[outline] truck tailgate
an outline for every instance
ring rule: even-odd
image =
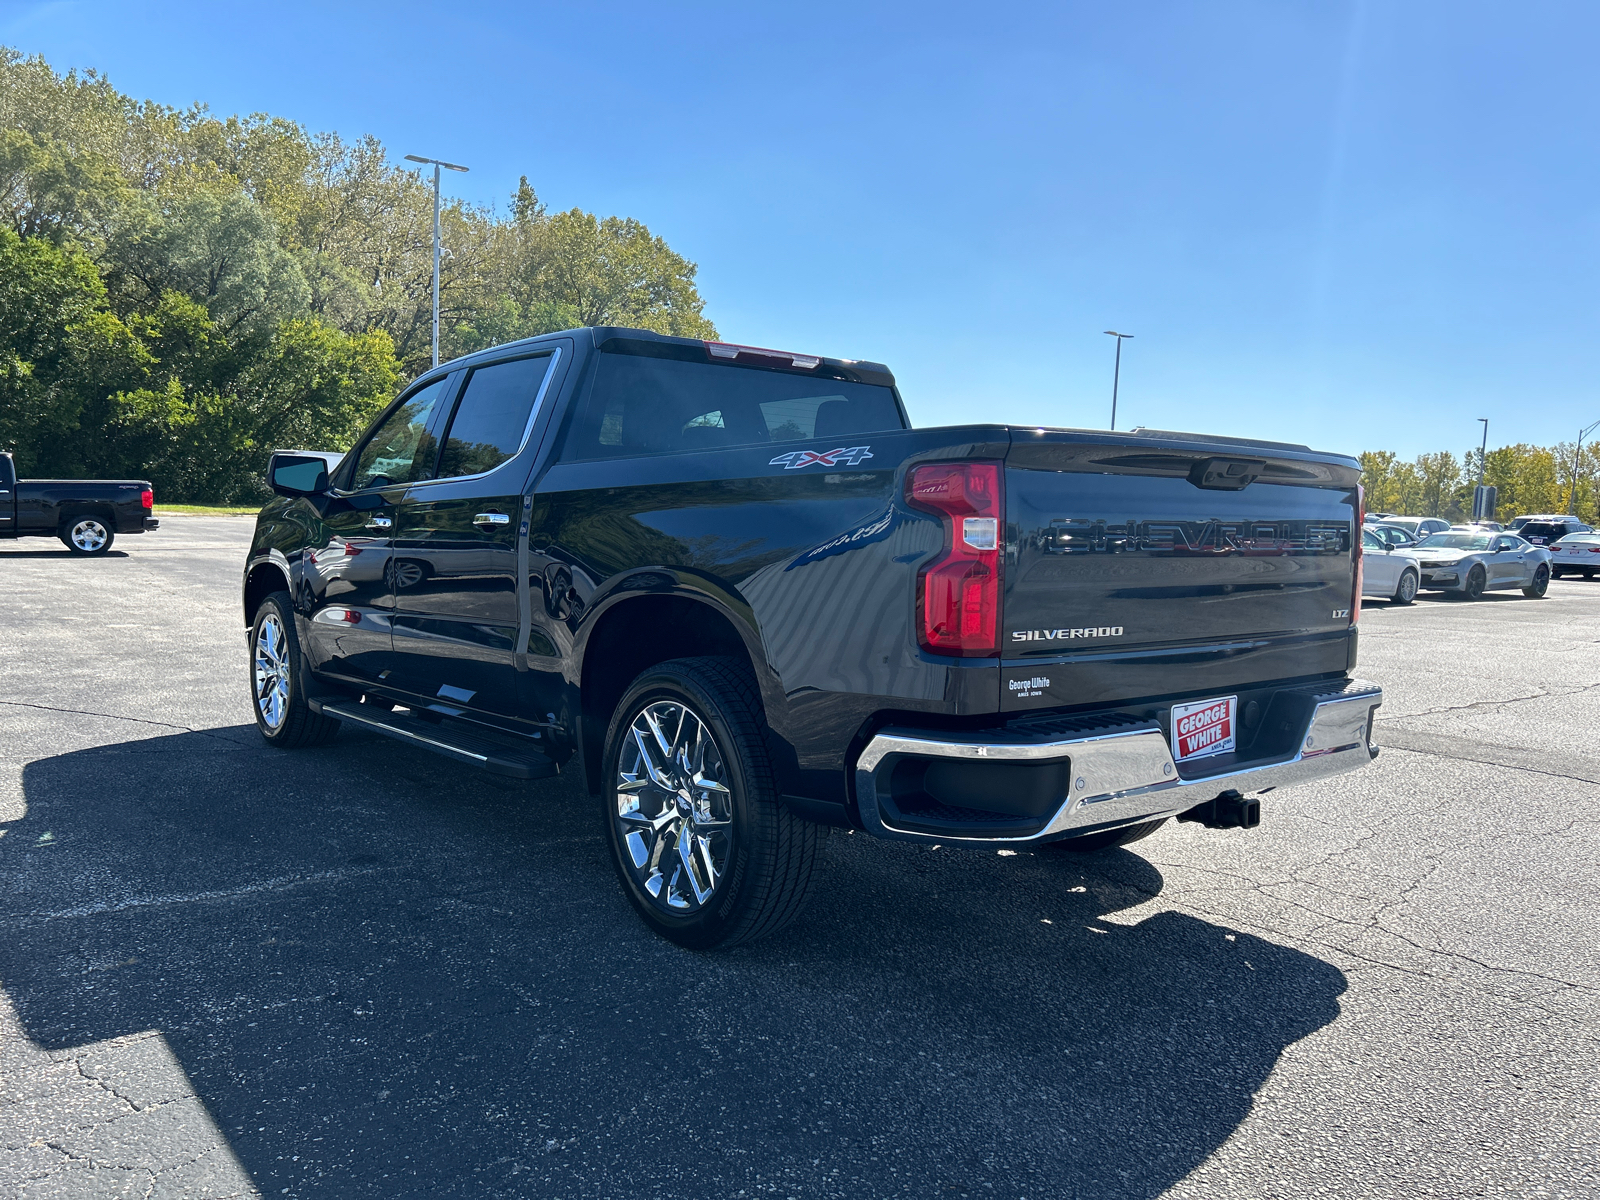
[[[1357,464],[1348,459],[1270,443],[1231,442],[1178,435],[1098,435],[1051,431],[1017,431],[1006,465],[1006,520],[1010,531],[1003,592],[1001,708],[1008,710],[1112,703],[1136,697],[1220,694],[1256,683],[1343,672],[1354,658],[1353,601],[1360,523]]]

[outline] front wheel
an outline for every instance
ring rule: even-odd
[[[1470,570],[1462,592],[1465,599],[1472,601],[1481,600],[1486,587],[1486,569],[1481,565],[1476,565]]]
[[[609,727],[603,756],[601,810],[612,860],[630,902],[653,931],[687,948],[706,949],[752,940],[777,931],[800,913],[814,882],[825,830],[796,816],[781,805],[763,734],[763,717],[757,686],[745,668],[729,659],[693,658],[666,662],[637,677],[619,704]]]
[[[252,707],[260,733],[269,744],[286,750],[323,744],[337,734],[340,722],[311,710],[305,699],[305,668],[293,620],[292,605],[288,591],[270,593],[257,611],[251,632]]]
[[[1548,565],[1541,564],[1536,570],[1529,585],[1522,589],[1524,596],[1530,598],[1543,598],[1547,592],[1551,573]]]
[[[69,550],[76,554],[95,556],[102,555],[109,551],[114,541],[114,533],[107,522],[95,515],[81,514],[69,518],[64,522],[58,535]]]
[[[1419,587],[1419,573],[1407,570],[1402,573],[1393,598],[1395,603],[1401,605],[1409,605],[1415,600]]]

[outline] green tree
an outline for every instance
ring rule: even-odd
[[[234,499],[260,493],[266,450],[288,442],[339,450],[394,390],[431,360],[432,191],[419,172],[392,163],[376,138],[345,140],[269,114],[217,118],[202,106],[179,110],[124,96],[97,72],[57,74],[43,59],[0,46],[0,228],[9,232],[0,254],[0,439],[32,473],[151,476],[172,499]],[[716,337],[695,284],[696,267],[638,221],[572,210],[550,216],[525,178],[506,213],[456,202],[442,213],[441,344],[447,356],[585,323],[633,325],[693,337]]]
[[[107,311],[105,288],[92,263],[81,253],[40,238],[21,238],[11,229],[0,228],[0,448],[14,450],[23,473],[38,474],[51,461],[58,461],[79,433],[83,410],[96,385],[107,374],[138,373],[148,356],[118,319]]]
[[[160,205],[152,198],[129,208],[111,238],[106,251],[107,279],[127,307],[151,306],[169,292],[189,296],[204,306],[212,324],[227,340],[267,336],[281,322],[309,314],[310,292],[298,263],[279,243],[274,226],[261,207],[247,195],[223,190],[195,189]]]

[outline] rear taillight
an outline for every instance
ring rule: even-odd
[[[141,493],[141,504],[144,509],[149,510],[153,509],[153,489],[144,489]]]
[[[998,655],[1001,564],[1004,530],[1003,480],[999,463],[934,463],[915,467],[908,477],[907,500],[914,507],[940,515],[944,529],[944,553],[918,572],[919,643],[931,653],[969,657],[990,657]]]
[[[1361,533],[1364,527],[1365,512],[1364,505],[1364,486],[1357,484],[1357,512],[1356,535],[1354,541],[1354,575],[1353,592],[1350,609],[1350,625],[1358,624],[1360,614],[1363,588],[1363,572],[1364,566]]]

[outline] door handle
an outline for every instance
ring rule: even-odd
[[[478,513],[473,520],[474,524],[482,526],[494,526],[505,525],[509,523],[510,517],[506,514],[494,512]]]
[[[391,528],[392,524],[392,520],[388,517],[376,516],[369,520],[366,526],[367,529],[380,530],[386,530]]]

